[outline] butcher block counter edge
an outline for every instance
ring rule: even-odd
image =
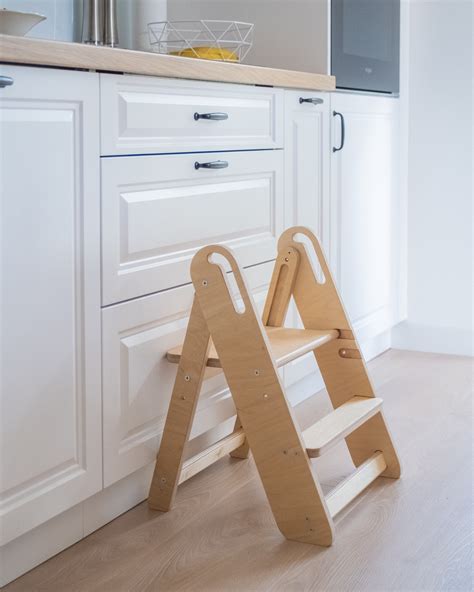
[[[163,77],[254,85],[259,85],[319,91],[331,91],[335,89],[335,77],[328,75],[206,60],[157,54],[153,53],[116,48],[98,47],[76,43],[62,42],[5,35],[0,35],[0,62],[44,66],[157,76]]]

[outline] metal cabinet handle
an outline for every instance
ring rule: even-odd
[[[299,100],[299,104],[308,103],[315,105],[322,104],[324,103],[324,100],[320,98],[306,98],[300,97]]]
[[[0,76],[0,88],[4,88],[8,86],[12,86],[14,83],[14,79],[8,76]]]
[[[335,111],[333,111],[333,115],[334,117],[339,116],[341,121],[341,140],[340,145],[338,148],[334,147],[332,149],[333,153],[339,151],[344,147],[345,141],[345,122],[343,114],[339,112]]]
[[[207,169],[223,169],[228,167],[229,163],[226,161],[217,160],[219,161],[215,161],[203,163],[195,162],[195,169],[198,170],[202,168]]]
[[[197,121],[201,119],[208,120],[218,121],[227,120],[228,118],[228,114],[226,113],[221,112],[207,113],[203,113],[201,114],[195,111],[194,115],[194,119]]]

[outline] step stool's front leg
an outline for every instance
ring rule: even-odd
[[[191,274],[198,299],[209,328],[240,419],[244,428],[261,480],[279,528],[287,539],[325,546],[331,545],[333,538],[333,523],[326,506],[321,488],[314,473],[291,409],[286,399],[265,331],[238,265],[231,252],[220,246],[212,245],[199,251],[193,259]],[[243,310],[237,310],[232,289],[228,283],[226,269],[209,260],[213,254],[222,255],[230,265],[243,303]]]
[[[176,492],[182,465],[185,446],[188,442],[206,366],[210,343],[210,336],[208,328],[195,296],[179,364],[163,434],[150,489],[148,501],[150,508],[163,511],[168,511],[172,505]]]

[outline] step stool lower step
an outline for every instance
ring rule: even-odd
[[[383,399],[375,397],[365,397],[355,396],[339,407],[305,430],[302,434],[306,449],[309,457],[312,458],[320,456],[329,448],[343,439],[374,415],[380,411]]]
[[[326,503],[331,517],[333,517],[341,511],[387,469],[387,465],[382,452],[376,451],[370,458],[360,465],[357,469],[330,492],[326,498]]]
[[[295,329],[280,327],[265,327],[266,332],[270,343],[270,349],[273,355],[275,362],[278,367],[282,366],[294,360],[339,337],[339,331],[335,330],[317,330]],[[221,362],[213,344],[211,344],[207,365],[209,367],[221,368]],[[178,364],[181,357],[182,345],[172,349],[167,352],[167,361]]]

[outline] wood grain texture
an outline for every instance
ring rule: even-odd
[[[326,546],[331,545],[333,538],[333,525],[326,507],[319,483],[313,472],[290,406],[287,401],[277,368],[270,351],[269,339],[258,314],[239,266],[230,250],[220,245],[210,245],[199,250],[194,257],[191,266],[191,275],[199,304],[213,340],[241,422],[247,438],[275,519],[283,535],[291,540]],[[243,310],[236,310],[225,269],[209,260],[214,253],[223,256],[232,269],[243,303]],[[276,333],[285,329],[275,328]]]
[[[281,236],[278,243],[279,252],[283,249],[296,249],[299,253],[299,269],[294,286],[293,294],[299,314],[306,329],[336,329],[345,333],[352,332],[352,327],[337,289],[322,249],[315,235],[306,227],[294,227],[285,231]],[[375,397],[374,389],[367,371],[365,361],[355,353],[360,351],[356,338],[352,339],[337,339],[314,350],[315,357],[334,407],[337,408],[355,396]],[[400,463],[391,437],[381,411],[348,436],[346,441],[356,467],[365,461],[377,450],[382,451],[387,464],[384,476],[395,478],[400,476]],[[324,283],[316,279],[306,245],[299,239],[303,235],[311,245],[324,276]],[[351,357],[343,357],[339,354],[341,350],[353,350]]]
[[[312,330],[295,329],[279,327],[265,327],[271,350],[277,366],[280,367],[292,361],[337,338],[339,333],[335,330],[328,330],[324,331]],[[215,347],[212,342],[206,366],[217,368],[221,368],[221,363]],[[167,360],[172,363],[178,364],[181,357],[182,347],[181,345],[172,349],[167,352]]]
[[[181,484],[211,465],[224,456],[242,447],[245,442],[245,434],[242,428],[235,430],[233,433],[201,452],[183,462],[181,472],[179,478],[179,484]]]
[[[238,438],[241,423],[246,435],[236,446],[248,444],[252,450],[269,501],[279,528],[287,539],[327,546],[333,542],[333,526],[331,515],[337,513],[380,474],[381,466],[385,476],[399,477],[399,463],[381,412],[382,399],[376,398],[355,340],[341,340],[339,330],[350,326],[317,238],[308,228],[295,227],[283,232],[261,323],[240,268],[231,250],[220,245],[209,245],[199,250],[192,261],[191,274],[196,295],[184,347],[167,353],[168,360],[181,364],[192,353],[189,347],[190,328],[197,326],[205,319],[207,344],[210,334],[215,344],[210,361],[209,348],[202,362],[223,368],[238,414],[231,440]],[[321,370],[335,409],[302,434],[295,423],[276,368],[335,340],[340,347],[331,349],[329,355],[323,356]],[[333,496],[333,510],[328,510],[319,481],[304,456],[317,457],[345,437],[357,471]],[[216,445],[191,462],[190,477],[220,458],[224,449],[230,452],[236,448],[225,443]],[[282,327],[293,293],[305,330]],[[318,280],[303,243],[292,242],[302,233],[310,239],[325,280]],[[169,413],[164,435],[169,432],[190,433],[189,418]],[[353,353],[345,381],[337,390],[333,384],[341,358],[345,360],[349,345]],[[222,256],[233,271],[242,304],[238,307],[224,267],[212,260],[215,255]],[[158,454],[162,467],[181,464],[184,446]],[[169,509],[169,495],[160,506],[150,497],[150,508]],[[366,395],[349,397],[348,393],[359,393],[361,378],[365,380]],[[166,495],[168,478],[162,478],[161,495]],[[156,468],[151,490],[156,492],[158,475]],[[234,457],[245,457],[248,452],[245,446]],[[319,329],[318,322],[327,328],[328,318],[333,322],[332,328]],[[199,316],[196,322],[192,315],[198,307]],[[264,322],[271,322],[274,326],[266,327]],[[387,450],[388,466],[383,454]],[[162,469],[160,475],[171,473]]]
[[[343,439],[347,436],[364,422],[379,411],[382,405],[382,399],[374,397],[361,397],[355,396],[303,432],[303,437],[308,455],[311,457],[317,457],[324,453],[332,446]]]
[[[195,296],[183,346],[183,354],[180,361],[167,415],[165,426],[157,457],[148,500],[150,508],[163,511],[169,510],[172,504],[180,477],[185,447],[189,439],[198,399],[204,375],[210,343],[210,334]]]
[[[335,80],[333,76],[246,65],[155,54],[116,48],[98,47],[82,44],[0,35],[0,58],[1,62],[93,70],[196,80],[272,86],[310,90],[331,91],[335,89]]]
[[[322,590],[329,592],[469,592],[472,588],[471,524],[472,434],[473,361],[468,358],[392,350],[370,362],[368,366],[405,461],[403,480],[378,479],[336,518],[337,538],[335,546],[327,549],[285,541],[277,530],[253,461],[237,461],[225,458],[179,487],[174,512],[164,514],[149,511],[147,504],[143,503],[4,588],[4,592],[193,592],[279,592],[292,590],[303,592]],[[327,455],[313,461],[325,489],[336,486],[353,468],[345,446],[342,442]],[[295,414],[303,429],[325,415],[332,408],[327,393],[321,392],[297,406]]]
[[[333,489],[326,497],[326,502],[332,518],[340,512],[348,505],[365,489],[378,477],[386,470],[387,466],[384,458],[382,452],[375,452],[372,456],[359,466],[355,472],[350,475]]]

